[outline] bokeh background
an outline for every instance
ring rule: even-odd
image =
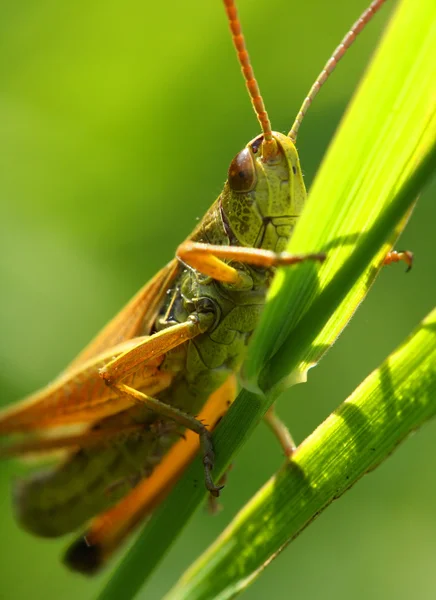
[[[26,0],[0,3],[0,135],[1,403],[6,405],[52,380],[108,319],[164,264],[221,190],[230,160],[258,131],[234,55],[221,1],[78,0],[72,4],[51,0]],[[430,424],[404,443],[384,465],[363,480],[331,507],[289,547],[245,594],[250,599],[299,597],[310,598],[433,599],[436,582],[436,462],[435,441],[436,423]],[[340,340],[309,377],[308,383],[291,389],[280,401],[280,411],[299,441],[309,434],[406,335],[432,307],[436,290],[434,242],[435,185],[424,193],[399,245],[414,250],[417,264],[407,277],[402,266],[386,268]],[[310,85],[335,46],[363,8],[367,0],[308,0],[304,3],[287,0],[240,0],[240,9],[254,66],[275,130],[287,131]],[[19,529],[11,518],[10,481],[20,470],[16,463],[0,464],[0,599],[91,599],[108,575],[89,581],[66,571],[58,559],[68,540],[37,540]],[[223,496],[224,510],[215,519],[199,511],[140,597],[158,599],[281,462],[280,450],[265,427],[261,426],[238,458]],[[393,6],[389,3],[351,50],[312,107],[300,132],[299,150],[308,186]]]

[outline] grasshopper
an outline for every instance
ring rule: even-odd
[[[211,432],[236,395],[236,376],[244,359],[246,347],[257,324],[273,274],[278,266],[289,266],[308,260],[322,262],[326,257],[319,251],[297,257],[284,252],[307,197],[295,142],[303,117],[318,91],[354,39],[386,0],[375,0],[346,35],[309,92],[288,135],[273,132],[252,69],[233,0],[223,0],[237,55],[262,133],[249,142],[232,160],[223,191],[193,232],[177,249],[175,258],[155,275],[52,384],[0,414],[0,435],[22,434],[23,439],[1,449],[4,456],[63,450],[65,456],[54,466],[31,475],[15,485],[14,500],[18,521],[31,533],[48,538],[65,535],[88,523],[88,528],[68,550],[64,561],[72,568],[87,574],[96,573],[138,523],[142,521],[165,496],[201,446],[205,484],[212,496],[218,496],[221,488],[212,478],[214,457]],[[288,456],[293,450],[292,437],[272,411],[266,417]],[[411,261],[410,253],[389,253],[385,262]]]

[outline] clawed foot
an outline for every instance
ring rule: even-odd
[[[205,477],[205,481],[206,487],[213,497],[217,498],[220,494],[221,489],[223,489],[223,485],[217,487],[214,483],[211,473],[213,469],[215,460],[215,456],[212,445],[211,436],[209,432],[205,429],[205,433],[201,435],[200,439],[203,447],[203,461]]]
[[[384,260],[384,265],[388,265],[392,263],[396,263],[401,261],[406,263],[407,267],[406,272],[410,271],[413,265],[413,253],[410,251],[392,251],[387,254]]]

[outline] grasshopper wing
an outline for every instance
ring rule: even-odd
[[[152,338],[145,336],[125,341],[74,368],[70,368],[49,385],[20,402],[5,409],[0,414],[0,434],[4,435],[44,430],[48,428],[74,424],[84,424],[116,414],[130,407],[133,403],[132,399],[118,394],[106,384],[100,375],[100,369],[114,358],[121,355],[142,341]],[[132,386],[147,389],[150,394],[157,394],[168,386],[170,377],[158,370],[164,356],[150,360],[136,372],[127,378]]]
[[[89,344],[69,365],[68,369],[74,368],[116,345],[139,335],[147,335],[152,325],[167,290],[179,270],[179,262],[173,258],[168,264],[159,271],[95,337]]]
[[[117,413],[129,407],[133,403],[125,397],[120,397],[106,385],[99,375],[99,369],[104,367],[107,363],[144,339],[149,332],[167,290],[178,271],[179,263],[174,259],[158,272],[114,318],[79,355],[55,381],[17,404],[6,409],[0,413],[0,434],[38,430],[50,427],[75,423],[85,423]],[[169,381],[163,381],[162,375],[158,373],[159,360],[149,362],[134,378],[133,385],[144,387],[155,393],[167,386]]]

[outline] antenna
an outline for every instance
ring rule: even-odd
[[[337,64],[344,55],[355,40],[357,36],[366,26],[386,1],[387,0],[374,0],[353,25],[349,31],[345,36],[328,61],[314,83],[304,101],[296,117],[291,129],[288,135],[295,144],[300,126],[309,107],[323,85],[335,68]]]
[[[228,19],[233,41],[241,68],[254,109],[262,130],[264,138],[262,145],[263,155],[264,159],[273,156],[277,154],[277,145],[272,135],[271,124],[255,77],[246,46],[234,0],[223,0]]]

